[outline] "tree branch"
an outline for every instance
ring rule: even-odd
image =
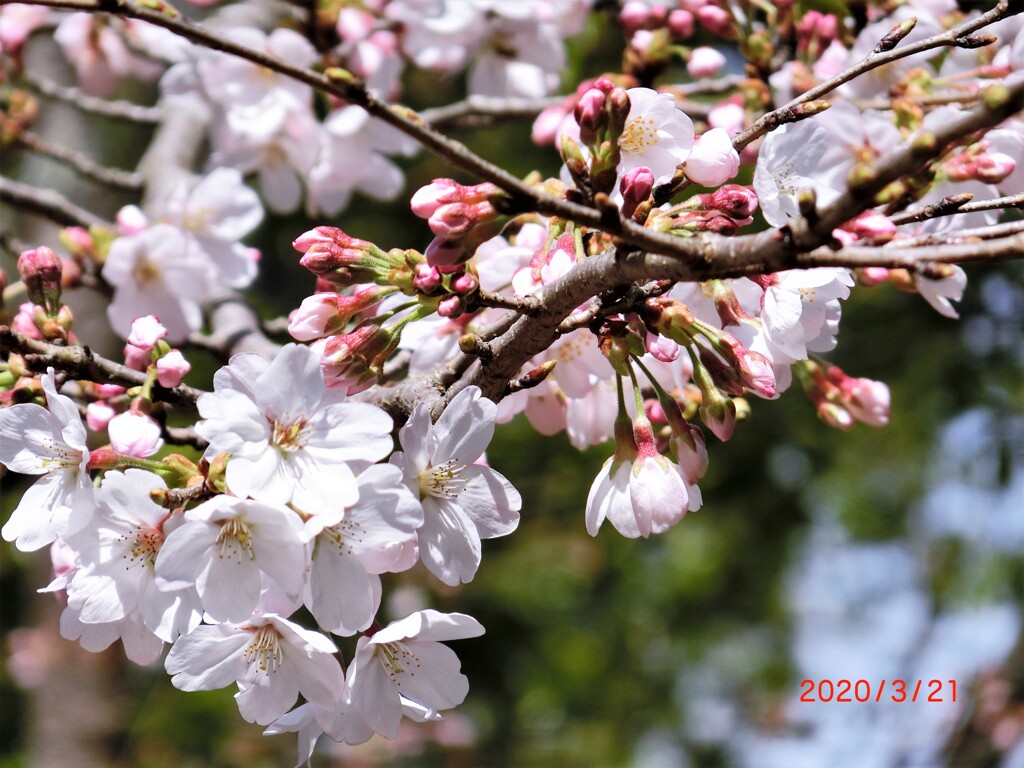
[[[162,108],[137,105],[130,102],[104,99],[92,96],[75,87],[62,86],[25,71],[24,78],[27,85],[42,95],[71,105],[82,111],[109,118],[144,124],[155,124],[160,122],[163,112]]]
[[[23,355],[27,363],[32,370],[42,371],[51,366],[77,379],[105,383],[112,383],[130,387],[144,385],[147,379],[146,374],[116,363],[93,353],[88,347],[70,346],[59,346],[43,341],[30,339],[6,326],[0,325],[0,350]],[[153,398],[170,404],[193,406],[203,391],[186,385],[170,388],[154,385]]]
[[[43,216],[62,226],[79,226],[87,228],[93,225],[111,227],[110,223],[73,203],[56,191],[48,189],[42,189],[5,178],[0,175],[0,200],[20,209]]]
[[[24,147],[37,153],[42,154],[67,164],[80,174],[103,184],[125,190],[136,192],[142,189],[144,181],[140,174],[102,166],[74,149],[54,144],[29,131],[22,131],[17,138],[17,142]]]

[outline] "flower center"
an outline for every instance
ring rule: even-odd
[[[132,275],[136,282],[141,285],[146,285],[160,277],[162,272],[158,264],[147,258],[143,257],[137,261],[132,271]]]
[[[411,676],[415,676],[417,669],[421,666],[420,661],[416,655],[410,651],[408,647],[400,642],[378,644],[376,654],[388,675],[400,690],[402,682],[399,676],[407,672]]]
[[[456,499],[466,483],[466,478],[460,476],[466,468],[466,464],[458,464],[456,459],[452,459],[439,465],[428,467],[420,473],[419,478],[421,496]]]
[[[272,430],[271,443],[284,452],[293,452],[304,447],[308,439],[308,422],[304,417],[291,422],[285,422],[272,419]]]
[[[46,457],[41,459],[42,468],[47,472],[79,468],[83,455],[81,451],[70,447],[51,438],[46,441],[45,449]]]
[[[129,562],[126,568],[135,565],[140,565],[146,568],[152,569],[163,542],[163,535],[159,529],[146,529],[136,526],[136,532],[133,541],[127,536],[122,537],[122,540],[127,541],[131,540],[131,544],[121,557]]]
[[[257,663],[260,671],[275,673],[283,660],[283,654],[277,630],[272,625],[264,625],[251,631],[255,634],[246,647],[243,653],[245,660],[250,664]]]
[[[636,117],[628,121],[619,140],[619,146],[623,151],[635,154],[642,154],[645,149],[658,143],[658,130],[653,119],[649,117]]]
[[[254,559],[254,554],[252,549],[251,532],[245,521],[239,518],[233,518],[223,523],[216,539],[216,543],[220,545],[220,558],[225,558],[241,560],[243,550],[250,560]]]

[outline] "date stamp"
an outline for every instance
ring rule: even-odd
[[[863,679],[855,680],[843,679],[835,680],[823,679],[819,680],[805,679],[800,682],[801,695],[798,701],[806,703],[821,702],[851,703],[855,702],[864,703],[869,701],[880,702],[890,700],[895,703],[918,702],[941,703],[946,701],[957,702],[957,681],[953,679],[945,680],[936,679],[928,680],[882,680],[876,683]]]

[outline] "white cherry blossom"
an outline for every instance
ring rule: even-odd
[[[25,493],[2,529],[2,536],[23,551],[33,551],[75,532],[88,523],[93,506],[93,489],[88,470],[90,454],[86,444],[88,434],[73,400],[57,392],[52,367],[40,380],[46,397],[47,408],[31,403],[16,404],[0,411],[0,462],[13,472],[42,476]]]
[[[155,474],[138,469],[128,469],[124,473],[108,471],[97,494],[97,507],[92,524],[71,539],[82,563],[67,586],[69,606],[77,612],[78,621],[86,624],[109,623],[137,617],[147,629],[163,641],[170,642],[195,628],[201,621],[199,598],[193,587],[169,591],[158,589],[156,582],[155,562],[165,539],[165,529],[175,526],[167,510],[152,501],[149,491],[166,488],[165,483]]]
[[[394,565],[409,567],[412,563],[400,563],[405,541],[416,541],[416,530],[423,524],[423,508],[403,483],[401,469],[392,465],[373,465],[359,476],[359,499],[349,508],[334,506],[329,511],[315,510],[306,525],[307,535],[314,534],[311,567],[305,593],[305,602],[321,627],[340,635],[351,635],[370,626],[378,610],[381,596],[380,572],[403,569]]]
[[[468,692],[468,680],[460,671],[461,664],[455,653],[440,642],[480,636],[485,630],[473,617],[458,613],[446,614],[427,609],[392,623],[370,636],[361,637],[346,677],[353,703],[369,727],[387,738],[395,738],[403,713],[403,698],[419,704],[431,714],[461,704]]]
[[[493,434],[497,410],[494,403],[482,397],[478,387],[467,387],[454,397],[436,423],[432,423],[428,407],[418,404],[399,435],[404,452],[393,453],[390,461],[402,469],[406,483],[423,507],[424,521],[419,533],[420,556],[426,567],[444,583],[454,585],[472,580],[481,561],[481,539],[502,536],[512,532],[518,526],[521,497],[507,479],[488,467],[477,464]]]
[[[326,388],[318,356],[307,347],[291,344],[284,347],[272,362],[251,353],[234,357],[229,365],[214,377],[215,392],[200,396],[197,407],[204,420],[196,424],[196,431],[211,442],[205,454],[209,459],[225,451],[231,454],[225,478],[232,493],[281,504],[293,501],[302,509],[315,510],[320,504],[349,505],[355,502],[357,495],[354,473],[385,457],[394,446],[390,435],[392,420],[380,407],[345,401],[344,395]]]
[[[251,722],[267,725],[283,715],[292,707],[300,694],[308,700],[329,708],[345,695],[345,678],[334,655],[337,647],[324,635],[306,629],[280,616],[267,614],[232,624],[202,625],[189,634],[178,639],[167,656],[165,666],[175,686],[184,691],[213,690],[237,682],[239,690],[235,697],[242,717]]]
[[[686,114],[676,108],[674,99],[670,94],[657,92],[648,88],[632,88],[627,90],[630,100],[630,109],[624,129],[619,141],[621,153],[620,173],[643,166],[649,168],[654,175],[656,185],[665,183],[671,179],[678,165],[688,158],[694,143],[694,130],[692,121]]]
[[[184,513],[185,522],[167,535],[156,559],[157,584],[161,589],[176,590],[194,585],[201,600],[203,609],[213,621],[242,622],[249,618],[261,597],[261,575],[269,576],[289,597],[298,596],[302,589],[307,559],[302,521],[293,510],[220,494]]]

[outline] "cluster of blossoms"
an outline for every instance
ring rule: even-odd
[[[61,634],[97,651],[120,639],[131,660],[152,664],[170,644],[163,665],[183,691],[236,686],[241,716],[274,732],[297,732],[304,761],[321,735],[350,744],[396,735],[402,717],[429,721],[462,702],[469,688],[454,652],[439,643],[482,634],[475,618],[425,609],[383,626],[381,575],[422,566],[446,586],[471,582],[482,560],[482,540],[510,534],[518,524],[521,498],[483,456],[497,425],[522,414],[544,435],[565,431],[578,449],[614,441],[586,499],[583,525],[595,537],[606,520],[625,538],[661,535],[703,505],[699,483],[708,468],[708,433],[726,442],[751,411],[750,396],[772,400],[798,381],[822,421],[837,428],[888,423],[890,394],[883,383],[850,376],[822,357],[836,348],[842,305],[854,287],[891,284],[924,297],[940,313],[953,317],[966,280],[959,266],[793,269],[678,282],[646,273],[627,284],[608,275],[631,255],[630,230],[714,246],[766,222],[782,240],[843,196],[873,184],[876,161],[898,148],[930,148],[938,131],[968,113],[959,100],[997,103],[1024,68],[1024,28],[1015,16],[993,25],[994,49],[967,37],[943,58],[926,51],[847,83],[827,102],[798,103],[764,140],[738,141],[758,115],[877,51],[952,27],[953,3],[890,12],[871,4],[863,24],[780,1],[747,13],[717,0],[627,0],[615,16],[629,40],[620,71],[587,80],[536,118],[532,138],[557,149],[564,164],[557,179],[528,178],[532,191],[598,212],[606,226],[582,225],[593,218],[547,215],[495,181],[471,185],[440,177],[413,194],[410,206],[433,236],[421,249],[384,248],[324,224],[293,241],[317,286],[287,320],[292,342],[272,358],[243,352],[215,373],[211,393],[186,389],[188,341],[202,326],[204,301],[253,283],[260,254],[243,243],[269,210],[334,216],[356,191],[383,200],[399,194],[405,178],[392,158],[413,151],[411,141],[358,105],[316,95],[310,86],[250,60],[188,44],[154,25],[79,13],[61,17],[55,36],[89,94],[110,93],[122,77],[159,78],[165,109],[194,118],[211,151],[204,172],[147,190],[146,209],[123,207],[114,229],[70,227],[62,234],[67,260],[45,246],[23,252],[17,264],[28,300],[0,321],[33,347],[9,355],[0,368],[0,463],[15,472],[39,476],[3,527],[3,537],[27,552],[51,545],[55,577],[47,589],[66,598]],[[376,0],[337,8],[313,19],[314,34],[222,24],[225,41],[301,69],[328,67],[329,78],[366,81],[366,98],[397,95],[406,64],[451,74],[466,68],[472,96],[541,97],[553,92],[566,63],[562,38],[583,28],[589,0]],[[999,205],[947,217],[932,210],[1024,190],[1024,129],[1011,117],[992,130],[970,132],[939,147],[927,167],[876,190],[860,213],[825,230],[833,250],[873,247],[883,263],[894,249],[954,241],[962,228],[994,225]],[[127,342],[118,382],[80,380],[69,364],[40,373],[38,350],[78,344],[61,289],[86,277],[111,291],[108,322]],[[727,58],[714,47],[685,45],[699,34],[742,42],[753,75],[693,118],[679,106],[696,82],[722,72]],[[19,69],[26,40],[49,13],[11,4],[0,10],[0,54],[5,68]],[[551,302],[567,303],[489,394],[473,384]],[[15,141],[33,113],[11,95],[4,106],[1,141]],[[399,425],[379,403],[409,383],[423,384]],[[168,403],[193,400],[198,416],[187,429],[168,424]],[[678,58],[692,82],[657,85]],[[346,664],[334,638],[355,637]],[[775,68],[778,50],[791,48],[795,58]],[[174,444],[199,446],[192,455],[171,453]],[[317,629],[298,624],[298,611],[309,612]]]
[[[356,745],[377,732],[394,739],[402,718],[435,719],[464,699],[469,687],[454,653],[439,642],[482,635],[483,627],[469,616],[425,609],[382,627],[377,618],[381,599],[380,574],[407,570],[420,561],[445,584],[471,581],[481,560],[481,539],[506,535],[517,527],[521,500],[507,480],[482,461],[493,432],[497,408],[474,388],[462,390],[435,424],[424,407],[417,408],[399,434],[401,451],[394,451],[391,417],[377,406],[353,401],[326,387],[317,356],[305,346],[287,345],[273,361],[251,353],[238,355],[215,375],[215,390],[199,397],[196,432],[209,442],[200,464],[174,453],[151,459],[152,447],[142,448],[147,427],[122,427],[133,439],[115,436],[116,416],[106,424],[111,444],[89,450],[90,439],[75,402],[59,392],[53,369],[39,379],[44,404],[23,401],[0,411],[0,462],[15,472],[39,476],[2,529],[3,537],[28,552],[50,545],[56,577],[46,590],[67,595],[60,632],[95,652],[120,639],[130,660],[152,664],[171,643],[164,666],[182,690],[209,690],[237,683],[238,708],[245,719],[279,730],[302,730],[307,758],[319,734]],[[330,634],[346,637],[362,634],[346,670]],[[135,322],[130,345],[136,346],[155,323],[149,318]],[[305,606],[320,630],[305,629],[289,617]],[[133,408],[148,398],[144,390],[133,401]],[[306,702],[293,711],[299,694]]]

